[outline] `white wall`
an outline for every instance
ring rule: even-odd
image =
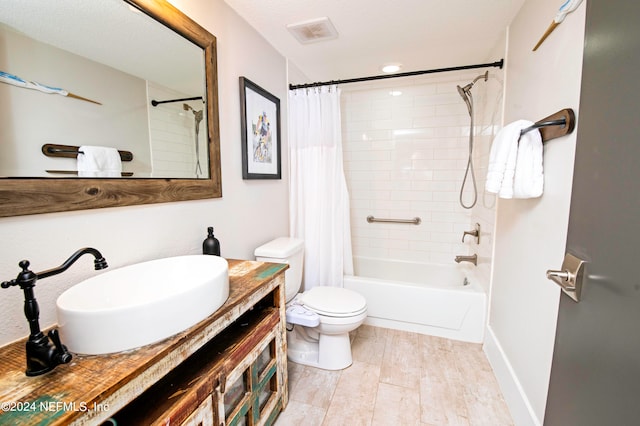
[[[287,78],[289,83],[294,85],[299,84],[310,83],[311,81],[291,60],[287,60]]]
[[[495,260],[493,276],[489,324],[485,349],[503,390],[516,424],[520,425],[539,424],[543,422],[552,359],[560,289],[545,277],[545,270],[560,267],[564,255],[569,211],[576,135],[574,134],[547,142],[544,149],[544,193],[541,198],[529,200],[499,200],[497,207],[494,256]],[[578,114],[585,17],[585,4],[565,19],[535,53],[531,50],[553,18],[560,4],[555,0],[527,0],[509,29],[506,73],[505,124],[518,119],[539,120],[564,108],[572,108]]]
[[[123,171],[148,174],[150,170],[149,132],[147,118],[147,97],[145,80],[35,40],[0,25],[0,69],[14,74],[22,78],[65,89],[72,93],[103,103],[99,105],[71,98],[22,88],[7,84],[0,84],[0,141],[0,176],[67,177],[48,173],[45,170],[76,170],[76,159],[43,156],[41,146],[47,143],[79,146],[84,145],[102,145],[133,152],[134,160],[123,164]],[[15,140],[21,141],[14,144],[6,143]],[[51,63],[61,64],[54,67]]]
[[[468,237],[466,244],[461,242],[463,231],[473,229],[471,222],[471,211],[462,208],[458,200],[468,156],[469,117],[466,106],[457,91],[456,85],[463,86],[485,70],[478,70],[390,80],[383,82],[350,85],[343,87],[342,106],[344,161],[351,202],[352,237],[354,255],[436,263],[451,263],[456,255],[471,254],[478,248],[473,239]],[[476,133],[480,132],[478,109],[483,109],[487,85],[482,79],[473,89],[476,117]],[[421,218],[421,225],[367,223],[365,218],[369,215],[382,218]],[[470,205],[472,184],[469,176],[465,190],[465,202]]]
[[[282,111],[286,110],[287,89],[285,60],[221,0],[182,0],[173,2],[217,37],[223,198],[207,200],[6,218],[0,219],[0,280],[14,279],[19,271],[17,264],[21,259],[29,259],[35,272],[58,266],[79,247],[91,246],[101,250],[112,268],[141,261],[173,255],[201,253],[201,244],[206,235],[206,226],[213,226],[222,247],[222,256],[232,258],[253,258],[253,249],[271,238],[288,234],[288,163],[286,158],[287,122],[286,115],[282,114],[283,162],[283,180],[242,181],[241,169],[239,86],[238,76],[245,76],[280,98]],[[41,326],[55,324],[55,300],[61,292],[81,279],[94,275],[91,258],[82,259],[63,274],[40,281],[35,290],[41,311]],[[23,296],[19,288],[1,289],[0,310],[3,314],[3,325],[0,329],[0,345],[28,335],[28,328],[23,312]]]

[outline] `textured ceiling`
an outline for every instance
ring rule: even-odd
[[[259,32],[279,51],[292,62],[312,81],[351,78],[381,74],[380,67],[386,63],[403,63],[402,72],[489,62],[501,59],[488,57],[492,49],[524,2],[524,0],[224,0],[232,8]],[[322,17],[329,17],[340,35],[336,39],[303,45],[295,39],[285,26]]]

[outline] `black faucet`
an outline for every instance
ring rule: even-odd
[[[60,364],[65,364],[71,362],[72,356],[61,342],[57,329],[51,329],[47,336],[40,330],[39,321],[39,308],[33,290],[37,280],[59,274],[65,271],[83,255],[88,253],[95,257],[94,266],[97,271],[108,267],[106,260],[98,250],[91,248],[84,248],[77,251],[60,266],[39,273],[35,273],[28,269],[30,264],[29,260],[23,260],[18,263],[22,270],[15,279],[0,283],[1,288],[7,288],[18,285],[24,292],[25,299],[24,306],[24,311],[30,327],[30,334],[26,344],[27,376],[35,376],[43,374],[51,370]]]

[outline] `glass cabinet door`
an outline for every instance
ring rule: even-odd
[[[222,404],[224,411],[225,425],[236,426],[244,425],[251,426],[272,424],[279,411],[272,409],[276,406],[273,401],[278,395],[276,351],[276,345],[275,338],[272,338],[257,355],[250,354],[240,362],[236,369],[231,372],[225,382],[224,392],[221,396]]]
[[[258,421],[269,415],[264,411],[272,397],[277,397],[277,378],[276,374],[277,368],[275,346],[275,340],[272,340],[268,346],[261,352],[253,366],[252,372],[253,376],[254,390],[255,395],[253,403],[254,420]],[[259,416],[255,417],[256,413]]]
[[[232,376],[228,379],[225,387],[225,391],[222,396],[225,417],[227,425],[248,425],[247,416],[249,411],[251,391],[250,384],[250,373],[249,369],[243,370],[240,368],[236,371],[232,372]],[[240,373],[235,380],[232,377]]]

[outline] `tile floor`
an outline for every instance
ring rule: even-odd
[[[490,366],[479,344],[465,343],[414,333],[362,325],[352,336],[353,365],[343,371],[330,371],[289,363],[289,404],[276,421],[275,426],[307,426],[370,425],[393,426],[418,425],[482,425],[493,426],[514,425]]]

